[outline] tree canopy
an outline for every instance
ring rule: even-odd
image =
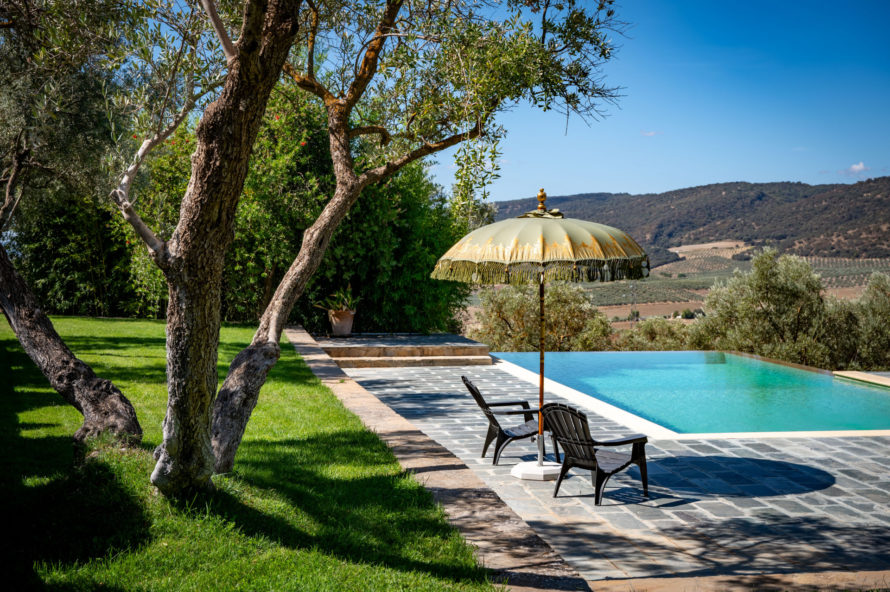
[[[166,494],[177,495],[211,487],[211,470],[229,470],[243,430],[267,374],[280,354],[278,343],[284,323],[313,276],[325,260],[332,237],[364,191],[368,199],[387,200],[387,189],[402,183],[402,195],[420,189],[430,212],[438,208],[413,165],[425,157],[461,143],[457,194],[471,214],[474,191],[496,172],[497,143],[503,132],[495,116],[520,101],[586,118],[597,116],[603,103],[614,99],[615,91],[602,84],[600,66],[610,58],[614,46],[608,35],[618,26],[609,0],[594,3],[537,1],[416,3],[397,0],[364,3],[285,0],[226,1],[134,0],[115,4],[114,26],[90,27],[92,3],[20,3],[44,9],[54,26],[42,27],[35,55],[38,62],[66,55],[90,55],[91,65],[104,72],[103,93],[115,149],[104,163],[113,169],[111,199],[163,275],[167,290],[168,411],[152,481]],[[315,220],[303,230],[298,252],[271,295],[252,344],[235,358],[217,394],[216,360],[224,275],[229,248],[236,235],[239,203],[252,215],[248,165],[265,120],[269,98],[282,74],[323,108],[333,183]],[[196,120],[190,174],[175,218],[154,228],[140,201],[140,171],[155,151],[173,140],[177,127]],[[114,37],[102,52],[81,51],[87,40]],[[385,220],[398,208],[410,212],[410,203],[391,200],[394,207],[371,209]]]

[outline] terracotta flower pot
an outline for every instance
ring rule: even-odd
[[[332,327],[332,336],[348,336],[351,334],[355,313],[353,310],[328,310],[329,319]]]

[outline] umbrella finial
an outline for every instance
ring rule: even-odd
[[[546,193],[544,188],[540,188],[539,192],[537,196],[538,203],[537,210],[544,212],[546,211],[546,207],[545,207],[544,203],[547,197]]]

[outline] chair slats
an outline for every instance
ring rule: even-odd
[[[545,427],[550,433],[559,458],[559,446],[563,449],[564,456],[560,473],[552,495],[556,497],[562,481],[569,470],[576,467],[591,470],[595,489],[595,504],[600,506],[605,485],[611,476],[633,464],[639,465],[644,493],[648,497],[648,487],[645,452],[646,436],[640,435],[622,440],[619,444],[632,444],[632,450],[630,454],[618,452],[598,450],[598,444],[591,436],[586,415],[577,409],[558,403],[549,403],[542,407],[541,412],[544,417]]]

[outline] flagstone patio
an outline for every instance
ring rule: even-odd
[[[487,422],[459,379],[466,374],[490,400],[537,399],[537,387],[496,366],[396,368],[351,368],[345,370],[358,384],[438,444],[459,458],[594,589],[845,589],[890,587],[890,437],[836,437],[652,440],[647,444],[650,498],[643,497],[637,468],[615,475],[608,484],[602,506],[596,506],[588,471],[573,471],[563,483],[559,498],[552,498],[553,482],[518,481],[509,474],[516,461],[535,459],[535,444],[527,440],[508,445],[498,466],[491,466],[491,457],[479,459]],[[633,431],[589,411],[590,428],[604,439]],[[568,402],[548,391],[546,400]]]

